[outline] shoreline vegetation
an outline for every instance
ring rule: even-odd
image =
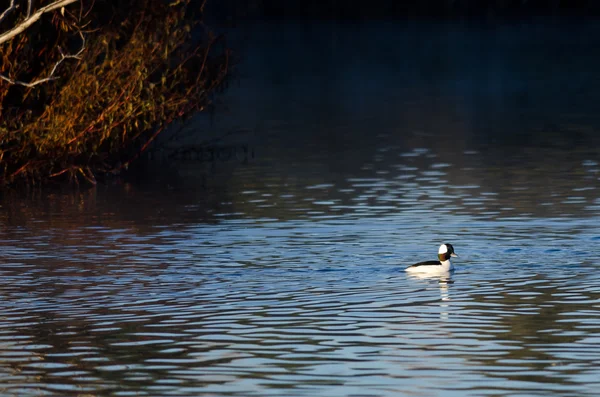
[[[183,119],[211,106],[215,94],[225,88],[230,72],[230,54],[223,36],[214,34],[203,22],[205,17],[231,27],[238,21],[253,20],[335,19],[340,20],[435,18],[449,19],[524,18],[535,16],[600,16],[600,3],[589,0],[493,0],[437,0],[409,1],[375,0],[371,2],[330,0],[168,0],[6,0],[0,8],[0,186],[66,181],[95,183],[107,175],[119,174],[149,148],[157,136],[174,121]]]
[[[229,51],[222,36],[215,35],[203,23],[205,1],[183,0],[160,2],[149,0],[98,0],[91,2],[76,0],[54,0],[34,2],[30,0],[11,0],[10,5],[0,10],[0,186],[16,184],[37,184],[55,181],[88,182],[93,184],[105,175],[118,173],[128,167],[170,123],[203,110],[210,104],[215,93],[223,88],[229,73]]]

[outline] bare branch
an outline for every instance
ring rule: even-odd
[[[31,14],[33,4],[33,0],[28,0],[28,4],[27,9],[26,18],[29,18]]]
[[[17,80],[11,79],[1,74],[0,75],[0,79],[4,80],[11,84],[24,86],[30,88],[43,83],[55,80],[59,77],[54,76],[58,67],[64,60],[69,59],[80,59],[80,55],[82,54],[86,47],[86,42],[85,37],[81,31],[79,33],[82,40],[82,45],[80,49],[77,53],[73,54],[65,54],[59,46],[58,49],[61,55],[61,59],[56,62],[48,76],[48,77],[40,79],[34,81],[29,83]]]
[[[10,6],[0,15],[0,23],[5,19],[7,15],[15,9],[17,8],[17,5],[15,5],[15,0],[11,0]]]
[[[0,35],[0,44],[1,44],[13,38],[27,29],[33,24],[38,21],[43,14],[47,13],[52,11],[66,6],[75,2],[77,2],[80,0],[57,0],[52,3],[46,6],[39,9],[16,26],[10,30]],[[11,6],[2,14],[1,18],[4,18],[6,13],[14,7],[14,0],[11,0]],[[29,3],[28,7],[31,5]]]

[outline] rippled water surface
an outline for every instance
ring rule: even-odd
[[[572,75],[557,67],[530,75],[549,49],[527,52],[529,41],[514,42],[510,33],[499,33],[481,69],[462,69],[490,38],[452,27],[448,34],[426,33],[423,39],[437,52],[465,36],[468,48],[434,70],[424,69],[426,54],[407,61],[410,46],[385,58],[348,57],[351,33],[334,28],[295,28],[282,35],[259,31],[250,44],[266,50],[245,61],[257,77],[230,89],[228,102],[243,106],[233,124],[253,130],[241,140],[251,148],[251,157],[232,156],[212,162],[180,159],[154,177],[77,192],[4,192],[0,198],[0,395],[5,396],[442,396],[595,396],[600,388],[600,226],[598,116],[586,100],[594,96],[594,80],[585,80],[600,63],[595,57],[579,64],[588,47],[554,44],[569,52],[563,61],[579,72]],[[335,53],[322,69],[305,69],[286,57],[269,71],[255,65],[284,39],[299,46],[314,43],[314,35],[326,38],[322,54]],[[459,255],[451,277],[416,278],[402,271],[411,262],[433,259],[441,242],[451,242]],[[571,97],[553,95],[585,86],[587,90]],[[412,72],[410,86],[395,69]],[[548,34],[530,26],[525,34]],[[380,32],[366,27],[359,36]],[[215,124],[233,122],[229,114]]]

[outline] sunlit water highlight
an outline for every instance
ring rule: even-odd
[[[446,129],[393,131],[400,125],[393,122],[372,132],[338,125],[340,118],[316,124],[315,136],[334,129],[335,146],[323,151],[323,140],[303,136],[309,125],[293,123],[281,115],[282,122],[269,121],[257,134],[256,157],[247,163],[179,164],[178,175],[158,182],[101,186],[81,193],[4,194],[0,203],[0,395],[13,396],[267,396],[501,396],[595,396],[600,386],[600,275],[596,253],[600,238],[600,203],[597,190],[600,173],[595,135],[580,131],[599,127],[593,124],[568,125],[581,133],[574,142],[565,134],[553,134],[567,140],[532,149],[507,142],[468,141],[465,131],[448,136]],[[460,257],[455,260],[456,271],[449,277],[417,278],[402,270],[415,261],[435,259],[439,243],[452,242]],[[542,143],[549,132],[527,130],[527,135]],[[422,111],[443,120],[445,116],[429,108]]]

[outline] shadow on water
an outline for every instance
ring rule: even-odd
[[[167,162],[154,158],[144,173],[87,190],[3,192],[0,200],[0,395],[191,395],[231,396],[374,395],[530,395],[593,396],[600,385],[598,266],[595,251],[599,238],[599,91],[598,24],[478,25],[405,23],[401,24],[265,24],[243,26],[237,31],[246,45],[240,80],[223,97],[211,124],[201,114],[186,127],[189,134],[180,144],[192,152],[181,151]],[[434,258],[440,242],[451,242],[459,254],[451,277],[416,279],[402,271],[407,264]],[[254,154],[247,158],[215,154],[233,147],[246,148]],[[212,142],[213,159],[208,150],[201,142]]]

